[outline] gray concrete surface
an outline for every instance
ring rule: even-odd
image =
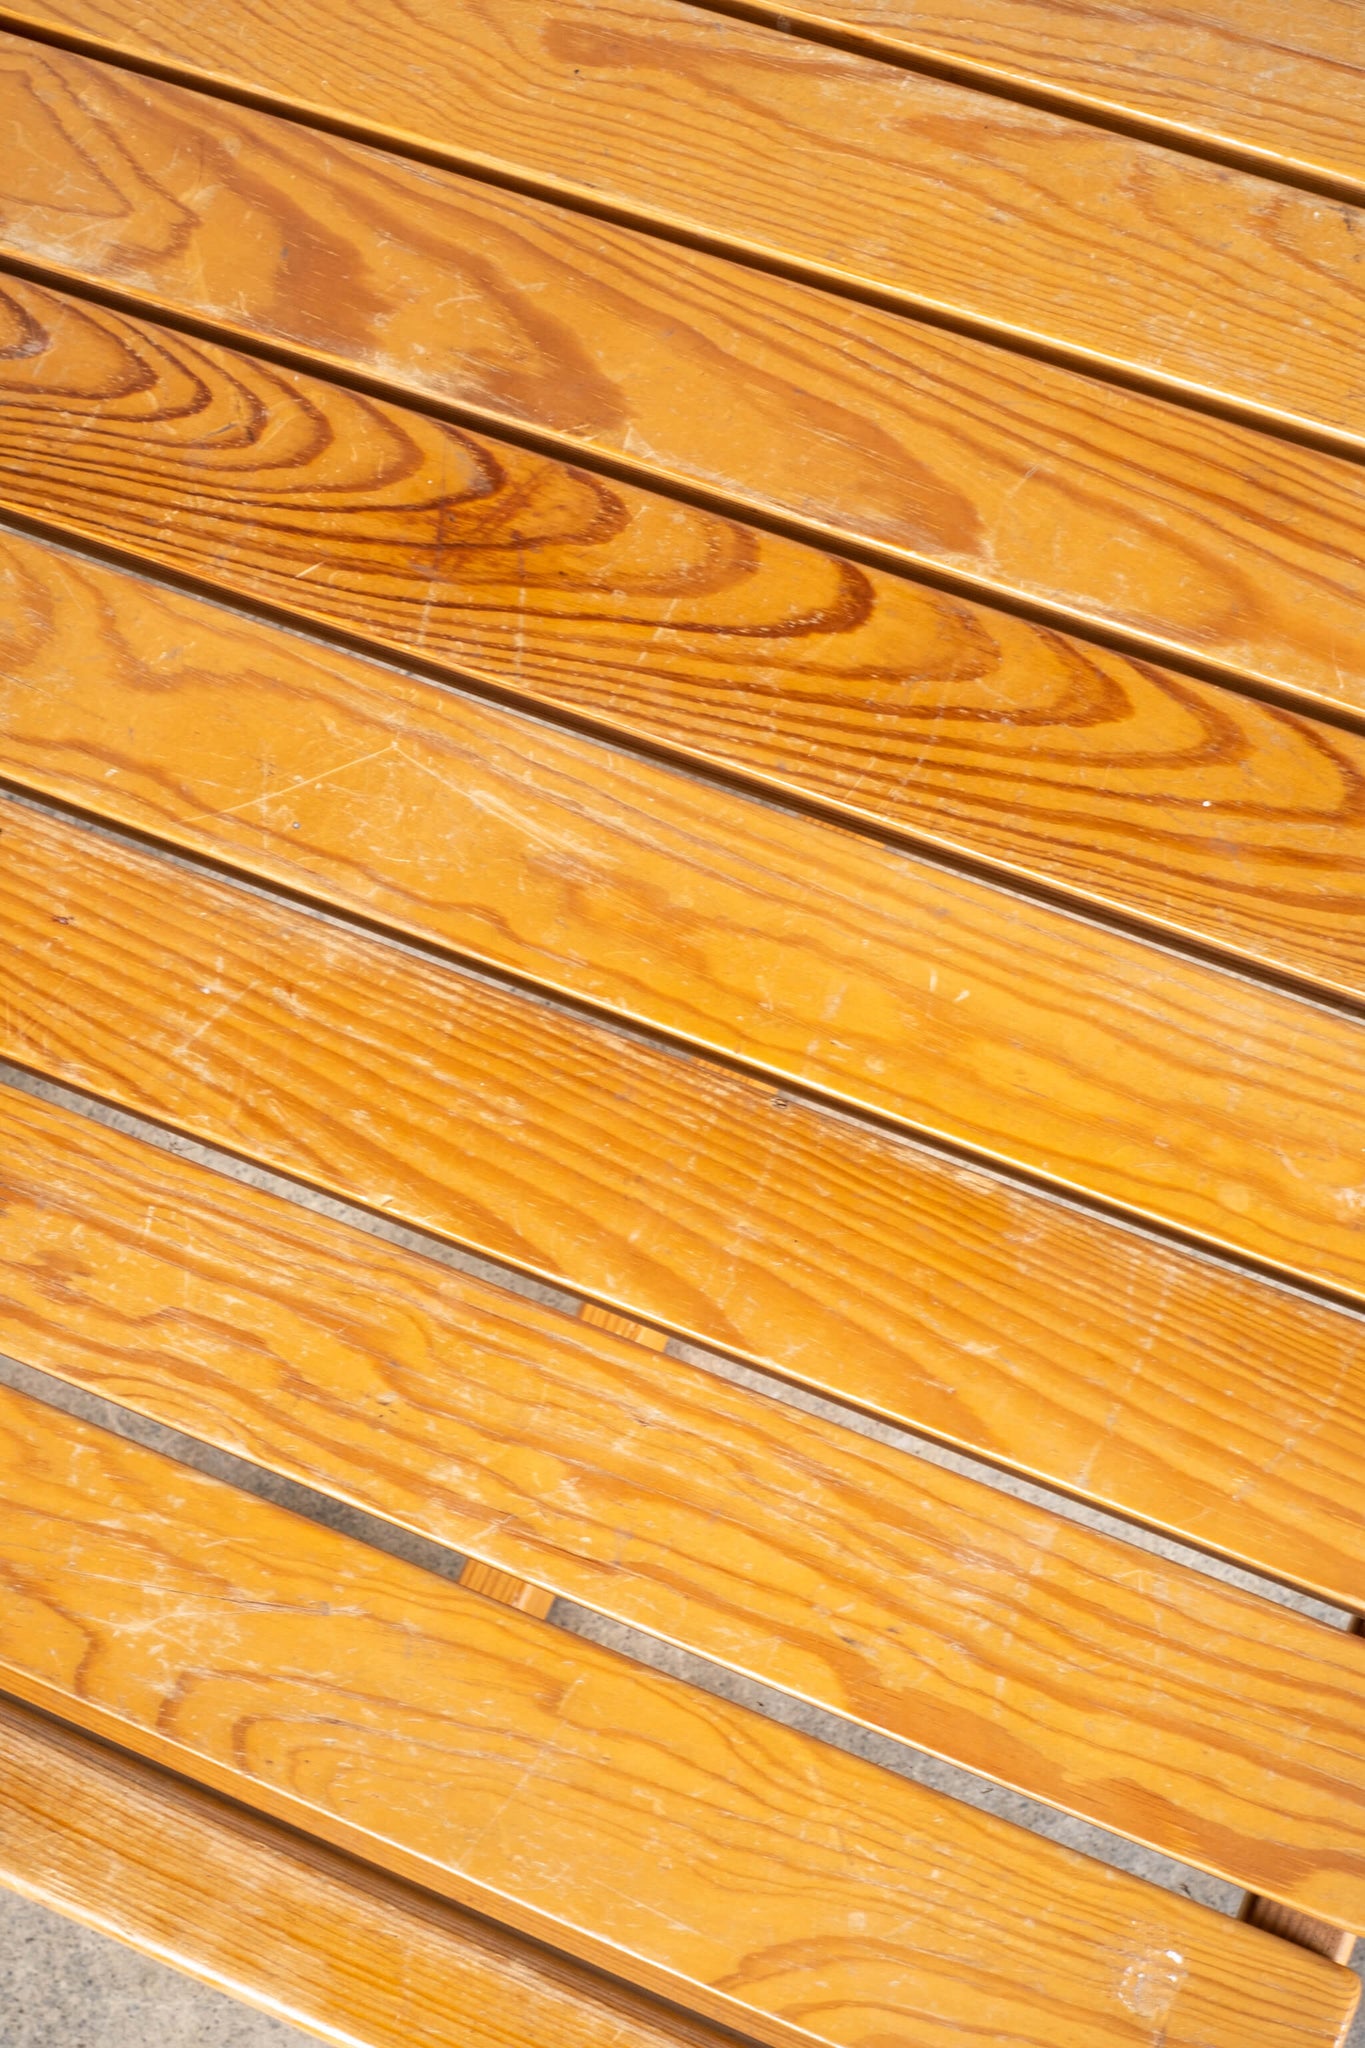
[[[292,2048],[315,2039],[171,1969],[14,1894],[0,1891],[0,2048]]]
[[[282,2048],[311,2037],[128,1951],[119,1944],[0,1890],[0,2048]],[[551,1615],[557,1625],[683,1677],[875,1762],[1219,1910],[1234,1911],[1239,1894],[1230,1886],[909,1748],[560,1600]],[[452,1577],[462,1562],[453,1554],[128,1414],[0,1357],[0,1380],[366,1540]],[[1346,1619],[1336,1611],[939,1447],[854,1414],[676,1341],[668,1349],[681,1362],[740,1382],[917,1456],[963,1471],[1005,1492],[1045,1503],[1056,1512],[1339,1625]],[[237,1178],[555,1305],[576,1307],[572,1298],[333,1200],[34,1079],[0,1061],[0,1082],[75,1109]],[[1364,2009],[1350,2036],[1349,2048],[1365,2048]],[[1358,1945],[1357,1967],[1365,1967],[1364,1943]]]

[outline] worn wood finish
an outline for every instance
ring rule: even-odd
[[[166,735],[156,765],[139,763],[136,780],[161,812],[167,777],[181,785],[172,805],[214,851],[248,847],[255,867],[408,932],[825,1095],[1365,1298],[1359,1127],[1365,1100],[1361,1023],[914,860],[900,851],[696,783],[662,766],[382,675],[348,725],[333,725],[328,697],[282,690],[273,667],[255,684],[237,662],[222,698],[226,744],[181,701],[151,699]],[[75,755],[97,808],[127,751],[127,715],[93,690]],[[10,1033],[39,1030],[37,981],[11,1012]],[[198,792],[180,779],[197,755]],[[230,818],[226,836],[209,838],[214,817]]]
[[[1310,1913],[1365,1928],[1365,1643],[1029,1505],[405,1253],[5,1090],[0,1097],[0,1351],[472,1555],[460,1584],[540,1615],[559,1593]]]
[[[301,0],[284,23],[239,0],[202,22],[173,0],[148,0],[133,25],[110,0],[39,0],[32,14],[211,79],[226,79],[451,159],[510,173],[847,288],[949,315],[1181,388],[1232,400],[1264,417],[1328,427],[1360,447],[1365,426],[1354,363],[1359,327],[1361,217],[1356,211],[1112,132],[667,0],[468,0],[454,13],[434,0],[390,0],[351,21],[332,0]]]
[[[906,640],[889,637],[887,585],[850,563],[467,429],[13,278],[0,290],[0,467],[6,503],[166,557],[189,574],[238,584],[276,603],[442,659],[500,674],[503,685],[591,708],[614,670],[613,715],[638,721],[665,662],[674,681],[721,675],[725,639],[742,633],[746,666],[794,638],[808,661],[837,633],[840,663],[820,678],[822,701],[856,659],[855,681],[885,691],[884,662],[903,672]],[[1068,625],[1091,618],[1135,635],[1147,650],[1215,663],[1230,679],[1316,703],[1365,710],[1365,474],[1359,465],[1191,415],[1171,442],[1172,410],[1070,378],[1068,390],[1094,401],[1073,424],[1075,462],[1055,463],[1059,435],[1035,421],[977,494],[922,478],[927,518],[941,536],[921,551],[943,568],[993,576],[1002,529],[1015,535],[1006,581]],[[912,589],[899,602],[915,623],[911,645],[980,671],[971,613]],[[1010,435],[1009,403],[998,388],[973,421],[973,443],[998,448]],[[1108,460],[1111,415],[1142,403],[1147,432],[1118,435],[1121,460]],[[1136,517],[1130,501],[1143,465],[1156,496]]]
[[[1132,1235],[706,1064],[668,1052],[5,805],[0,914],[11,966],[0,1051],[79,1086],[813,1387],[991,1456],[1365,1610],[1360,1521],[1362,1321]]]
[[[959,2048],[964,2029],[988,2025],[999,2048],[1126,2048],[1164,2033],[1165,2048],[1283,2048],[1341,2041],[1359,1985],[1336,1966],[595,1647],[7,1392],[0,1394],[0,1457],[9,1507],[0,1537],[0,1683],[21,1696],[454,1898],[780,2047],[814,2039],[846,2048]]]
[[[99,65],[0,37],[0,116],[25,143],[0,161],[9,245],[199,314],[555,434],[822,524],[885,540],[915,530],[928,476],[980,511],[984,546],[1006,542],[1043,433],[1012,462],[1005,439],[964,436],[962,389],[940,402],[942,432],[932,450],[913,355],[974,347],[882,314],[851,313],[818,294]],[[635,720],[666,739],[864,818],[1340,988],[1365,992],[1361,871],[1365,741],[893,577],[808,558],[809,583],[825,600],[817,621],[788,598],[788,631],[772,630],[770,588],[800,573],[798,552],[749,536],[754,558],[731,578],[737,603],[723,622],[674,623],[656,648],[642,619],[631,692]],[[1146,444],[1123,476],[1115,471],[1105,517],[1075,470],[1047,506],[1058,559],[1084,584],[1083,561],[1114,562],[1151,548],[1152,479]],[[54,717],[69,697],[45,688],[55,645],[29,651],[26,672]],[[323,242],[300,289],[296,253],[304,221]],[[1023,536],[1031,572],[1044,555],[1031,522]],[[757,640],[744,624],[746,594],[766,628]],[[1008,367],[1013,402],[1030,365]],[[692,555],[709,522],[698,515],[687,543]]]
[[[703,4],[826,32],[854,30],[887,56],[949,69],[1015,94],[1069,100],[1080,116],[1135,125],[1173,144],[1240,160],[1271,177],[1294,176],[1365,202],[1365,80],[1359,14],[1353,0],[1306,0],[1289,8],[1280,0],[1009,0],[973,0],[947,6],[942,0],[796,0],[701,0]]]
[[[632,2048],[736,2048],[737,2037],[671,2010],[478,1918],[11,1701],[0,1700],[0,1883],[343,2048]]]

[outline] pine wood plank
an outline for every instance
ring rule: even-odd
[[[662,2048],[732,2048],[737,2038],[564,1961],[506,1931],[11,1701],[0,1700],[0,1883],[343,2048]]]
[[[569,616],[608,662],[645,629],[716,633],[740,613],[750,635],[798,622],[803,638],[866,621],[869,585],[861,569],[618,482],[565,469],[550,457],[12,278],[0,293],[5,482],[48,516],[119,529],[142,546],[168,547],[190,574],[250,575],[275,602],[349,620],[360,631],[420,644],[431,657],[511,667],[509,612],[526,635],[520,688],[536,688],[531,660],[547,615]],[[993,375],[977,389],[948,371],[930,397],[929,459],[896,486],[905,517],[920,524],[905,561],[963,578],[973,592],[1024,600],[1063,628],[1091,623],[1122,634],[1146,656],[1178,656],[1303,704],[1365,709],[1365,483],[1360,465],[1053,370],[1048,404],[1035,403],[1045,368],[990,350]],[[940,631],[961,661],[969,627],[947,602]],[[174,489],[179,521],[168,537],[166,493]],[[224,531],[222,492],[232,478],[231,530]],[[768,425],[773,450],[786,446],[787,428]],[[307,534],[295,523],[307,497]]]
[[[468,1590],[543,1619],[549,1616],[555,1596],[546,1589],[477,1559],[469,1559],[460,1575],[460,1584]]]
[[[7,1392],[0,1393],[0,1452],[9,1507],[0,1537],[0,1676],[7,1690],[441,1892],[771,2042],[958,2048],[964,2028],[988,2027],[1001,2048],[1087,2048],[1163,2040],[1163,2048],[1267,2048],[1341,2041],[1359,1985],[1338,1967],[589,1645]]]
[[[460,1584],[534,1614],[561,1594],[1265,1894],[1306,1912],[1365,1927],[1365,1643],[1046,1512],[545,1310],[7,1091],[0,1091],[0,1349],[61,1378],[393,1520],[470,1557]]]
[[[1272,1900],[1253,1896],[1244,1901],[1240,1916],[1245,1922],[1320,1954],[1339,1964],[1349,1964],[1355,1945],[1355,1935]]]
[[[965,687],[964,727],[985,707],[1031,727],[1037,710],[1007,682],[1001,707],[988,627],[1032,668],[1037,632],[980,616],[840,558],[466,429],[14,279],[0,296],[0,323],[8,337],[0,375],[0,503],[387,650],[481,678],[487,685],[791,787],[810,787],[858,810],[858,773],[870,773],[874,795],[908,779],[924,750],[905,667],[929,667],[939,690]],[[1321,497],[1291,532],[1287,499],[1280,565],[1249,548],[1243,566],[1248,583],[1260,566],[1255,639],[1237,641],[1248,661],[1323,697],[1365,700],[1365,487],[1357,468],[1266,443],[1266,463],[1325,463],[1349,485],[1350,504]],[[1236,782],[1242,726],[1260,734],[1263,759],[1279,728],[1268,712],[1230,707],[1221,726],[1213,692],[1183,700],[1182,681],[1051,641],[1044,683],[1082,734],[1056,765],[1041,761],[1050,809],[1037,836],[1051,838],[1056,786],[1091,749],[1086,802],[1109,742],[1088,735],[1112,708],[1124,733],[1122,777],[1137,750],[1120,703],[1129,691],[1161,725],[1161,772],[1172,745],[1199,749],[1228,809],[1247,798]],[[833,771],[810,768],[850,695],[866,704]],[[1136,761],[1140,792],[1129,808],[1151,810],[1161,782]],[[1337,814],[1345,808],[1341,766],[1317,771]],[[1191,827],[1186,864],[1200,864],[1217,836]],[[958,739],[964,766],[984,780],[969,729]],[[1081,836],[1075,816],[1059,833],[1061,867]],[[883,728],[901,729],[890,763],[877,770]],[[1287,744],[1306,759],[1314,734],[1295,725]],[[1178,906],[1183,885],[1177,867],[1166,887]],[[987,786],[982,811],[1009,798]]]
[[[1121,135],[669,0],[468,0],[454,13],[434,0],[389,0],[352,22],[332,0],[300,0],[285,24],[240,1],[189,21],[174,0],[148,0],[133,25],[110,0],[41,0],[7,18],[57,24],[213,80],[225,80],[457,162],[481,165],[830,281],[1155,380],[1167,388],[1209,394],[1276,421],[1327,427],[1360,446],[1362,414],[1354,361],[1359,329],[1358,211]]]
[[[138,766],[140,784],[164,815],[160,785],[198,757],[204,810],[189,789],[171,805],[214,850],[251,849],[249,864],[416,936],[857,1108],[1365,1299],[1365,1253],[1360,1230],[1361,1023],[1017,898],[831,826],[783,813],[585,739],[383,675],[345,727],[302,665],[298,693],[270,672],[250,689],[240,659],[225,670],[224,717],[239,730],[225,746],[188,703],[165,699],[146,715],[165,730],[159,760]],[[76,737],[95,809],[127,749],[128,715],[95,687],[82,698],[81,719],[101,719]],[[231,831],[215,842],[207,828],[230,813]],[[261,653],[272,664],[283,640],[273,634]]]
[[[17,141],[0,164],[10,248],[152,293],[154,301],[289,341],[300,349],[620,457],[634,449],[673,474],[862,538],[903,535],[917,523],[931,450],[916,348],[972,354],[974,345],[523,199],[55,51],[0,37],[0,117]],[[846,591],[811,634],[809,613],[789,602],[790,631],[752,636],[737,609],[699,634],[677,619],[651,656],[661,608],[640,628],[633,717],[658,735],[876,822],[1342,989],[1365,993],[1360,936],[1364,740],[880,573],[847,570],[811,555],[808,576]],[[1049,501],[1057,559],[1125,562],[1150,547],[1144,493],[1175,489],[1169,469],[1152,485],[1149,436],[1114,477],[1105,515],[1079,487]],[[932,465],[947,501],[977,504],[992,551],[1007,536],[990,503],[1016,504],[1045,432],[1011,458],[1002,439],[964,436],[961,386],[947,396]],[[767,618],[766,588],[799,571],[800,554],[753,537],[744,588]],[[25,645],[26,671],[53,717],[68,698],[45,690],[47,648]],[[315,267],[297,271],[302,220]],[[1031,365],[1010,370],[1015,404]],[[1045,557],[1028,525],[1026,563]],[[983,390],[982,417],[1003,412]],[[724,702],[709,679],[724,665]]]
[[[817,1389],[1015,1466],[1365,1611],[1360,1519],[1362,1321],[1168,1248],[696,1059],[687,1058],[7,805],[0,809],[0,915],[12,968],[0,1013],[0,1052],[100,1095]]]
[[[938,0],[803,0],[777,8],[768,0],[738,0],[737,11],[789,22],[796,28],[853,29],[904,61],[942,65],[1010,92],[1065,97],[1081,115],[1134,123],[1175,145],[1228,154],[1271,176],[1300,175],[1359,202],[1365,198],[1365,80],[1358,9],[1348,0],[1306,0],[1290,9],[1277,0],[1181,0],[1176,6],[1152,0],[972,0],[949,6]],[[731,0],[701,0],[725,12]]]

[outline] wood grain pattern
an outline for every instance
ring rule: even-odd
[[[1124,2048],[1164,2040],[1163,2048],[1271,2048],[1341,2041],[1359,1983],[1339,1967],[587,1644],[7,1392],[0,1394],[0,1463],[9,1507],[0,1537],[0,1677],[9,1691],[195,1776],[505,1922],[782,2047],[811,2039],[851,2048],[954,2048],[983,2016],[1000,2048]]]
[[[652,2001],[484,1921],[11,1701],[0,1701],[0,1883],[343,2048],[634,2048],[735,2048],[736,2037]]]
[[[188,699],[149,693],[135,726],[165,725],[158,760],[137,764],[136,783],[164,815],[166,786],[180,785],[171,805],[217,853],[250,848],[249,864],[426,940],[850,1105],[1365,1298],[1361,1133],[1365,1096],[1361,1023],[914,860],[904,853],[699,783],[673,770],[382,674],[343,726],[300,659],[286,691],[273,665],[285,642],[272,633],[260,683],[225,653],[222,727],[197,724],[202,676]],[[94,687],[83,699],[73,754],[98,811],[127,752],[129,711]],[[11,1032],[45,1034],[33,985],[12,1014]],[[13,614],[22,627],[35,608],[22,592]],[[197,762],[198,792],[181,780]]]
[[[990,1489],[567,1319],[30,1101],[0,1090],[0,1350],[473,1556],[459,1583],[527,1612],[545,1613],[562,1594],[1256,1890],[1355,1927],[1365,1926],[1365,1643]]]
[[[1360,446],[1364,421],[1356,370],[1365,214],[1146,143],[668,0],[467,0],[454,14],[434,0],[390,0],[345,23],[335,0],[300,0],[284,23],[242,0],[189,22],[176,0],[148,0],[132,26],[111,0],[39,0],[32,14],[188,69],[204,78],[226,78],[456,160],[532,177],[544,191],[570,193],[912,308],[942,309],[1005,336],[1021,336],[1181,388],[1228,397],[1263,416],[1325,424]]]
[[[542,1587],[476,1559],[470,1559],[461,1571],[459,1583],[466,1589],[542,1619],[548,1618],[553,1605],[554,1595]]]
[[[9,975],[0,1017],[4,1055],[677,1332],[1125,1511],[1365,1612],[1359,1478],[1365,1429],[1362,1321],[1182,1254],[746,1080],[5,805],[0,868]]]
[[[1150,435],[1113,472],[1105,505],[1060,451],[1055,406],[1027,442],[963,432],[965,389],[924,383],[915,353],[983,357],[975,345],[481,186],[79,59],[0,37],[0,116],[18,142],[0,162],[0,207],[9,246],[302,349],[619,456],[860,537],[916,539],[926,496],[974,507],[987,553],[1012,552],[1027,581],[1043,558],[1065,561],[1081,593],[1088,563],[1166,561],[1152,530],[1177,483],[1150,473]],[[1361,922],[1365,741],[907,582],[809,556],[807,576],[824,600],[816,616],[779,591],[801,556],[751,534],[729,540],[730,605],[722,617],[677,616],[678,592],[639,620],[628,712],[643,730],[866,819],[1336,987],[1365,993]],[[1020,407],[1033,366],[1012,366],[1008,407],[980,391],[979,423]],[[1040,491],[1039,464],[1061,484],[1037,502],[1051,548],[1030,518],[1012,541],[1021,495]],[[714,525],[698,515],[682,542],[693,562]],[[624,621],[615,619],[601,658],[619,670]],[[1196,545],[1185,551],[1181,584],[1201,576]],[[46,675],[35,650],[24,676]]]
[[[662,1351],[668,1341],[664,1333],[646,1326],[595,1303],[584,1303],[580,1312],[582,1320],[594,1327],[610,1331],[650,1350]]]
[[[1137,123],[1174,144],[1224,151],[1273,177],[1289,171],[1365,201],[1365,78],[1358,11],[1352,0],[1306,0],[1290,9],[1277,0],[953,0],[803,0],[778,7],[757,0],[752,12],[780,17],[797,27],[854,28],[903,60],[946,63],[1006,90],[1067,96],[1079,113]]]
[[[41,512],[170,556],[192,575],[244,580],[270,600],[465,665],[513,672],[505,685],[591,699],[591,685],[544,680],[536,652],[547,624],[572,622],[582,637],[576,669],[644,665],[643,688],[669,653],[695,673],[697,636],[715,665],[717,635],[740,624],[751,645],[800,631],[801,639],[859,628],[863,686],[906,655],[870,610],[871,584],[855,565],[409,410],[14,279],[0,295],[0,368],[7,494]],[[947,364],[931,399],[925,459],[895,484],[917,540],[904,557],[1040,604],[1063,627],[1092,620],[1133,637],[1150,655],[1179,655],[1304,702],[1365,710],[1365,478],[1360,465],[1053,371],[1050,404],[1036,405],[1038,366],[993,351],[999,374],[976,391]],[[969,617],[942,601],[939,654],[968,660]],[[925,645],[924,595],[908,596],[920,622],[912,645]],[[791,446],[787,430],[769,425],[776,452]],[[669,628],[645,655],[642,633]],[[561,630],[554,673],[568,661]]]
[[[1272,1900],[1250,1895],[1244,1903],[1239,1917],[1245,1922],[1325,1956],[1339,1964],[1349,1964],[1355,1944],[1355,1935]]]

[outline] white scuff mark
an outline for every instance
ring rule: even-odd
[[[1120,2001],[1137,2018],[1152,2027],[1154,2044],[1165,2040],[1167,2019],[1187,1973],[1183,1956],[1172,1948],[1157,1953],[1148,1950],[1129,1961],[1120,1979],[1118,1989]]]
[[[200,1038],[243,1002],[260,984],[263,977],[256,977],[246,985],[230,995],[206,1016],[181,1043],[176,1056],[181,1059]]]
[[[277,789],[270,789],[237,804],[219,809],[208,809],[192,815],[182,822],[189,827],[203,821],[220,819],[238,814],[250,808],[283,799],[304,788],[312,787],[342,775],[398,750],[397,742],[391,739],[383,746],[361,756],[324,770],[312,776],[298,779]]]

